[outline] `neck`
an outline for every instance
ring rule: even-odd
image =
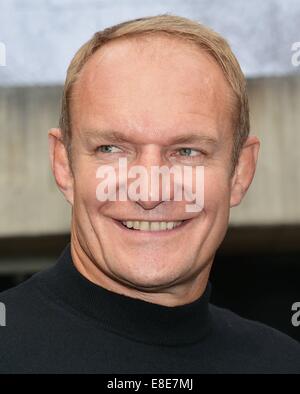
[[[179,346],[192,344],[202,340],[211,332],[211,320],[209,300],[212,286],[208,283],[203,295],[193,302],[183,305],[172,307],[149,302],[109,290],[92,282],[82,275],[75,266],[71,254],[70,245],[68,245],[61,255],[56,265],[47,271],[46,275],[41,275],[41,280],[52,296],[57,298],[62,306],[67,306],[68,310],[75,311],[78,316],[83,316],[86,323],[98,328],[103,328],[107,331],[130,339],[135,342],[168,346],[176,346],[176,353]]]

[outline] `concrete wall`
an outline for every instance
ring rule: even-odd
[[[0,134],[1,138],[0,149],[0,236],[30,234],[43,234],[64,232],[68,230],[69,216],[68,206],[64,201],[63,196],[58,192],[51,173],[48,160],[47,129],[57,125],[60,101],[61,87],[33,88],[0,88]]]
[[[0,88],[0,236],[55,234],[63,233],[69,231],[70,209],[54,183],[48,162],[47,132],[49,128],[57,125],[60,102],[61,86],[55,87],[36,87]],[[231,223],[236,225],[293,224],[300,224],[300,131],[300,76],[249,80],[249,87],[252,127],[253,133],[259,136],[262,144],[257,174],[250,190],[242,205],[232,210]]]
[[[241,206],[232,210],[232,222],[238,224],[296,224],[300,222],[300,95],[300,76],[249,80],[249,91],[252,133],[258,136],[261,141],[261,149],[257,172],[251,187]]]

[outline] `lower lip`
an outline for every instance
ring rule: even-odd
[[[173,235],[171,234],[176,234],[181,231],[180,230],[185,228],[193,219],[188,219],[178,226],[172,229],[168,230],[148,231],[136,230],[130,229],[125,226],[120,222],[117,220],[113,219],[113,222],[120,228],[126,232],[135,236],[148,236],[146,237],[160,236],[158,237]]]

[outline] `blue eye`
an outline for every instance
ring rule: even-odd
[[[122,150],[117,147],[113,145],[102,145],[100,146],[96,149],[102,153],[117,153],[122,152],[120,151]]]
[[[188,157],[192,157],[197,155],[199,152],[200,154],[200,152],[194,149],[190,148],[183,148],[179,149],[179,151],[180,155]]]

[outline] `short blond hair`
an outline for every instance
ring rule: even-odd
[[[136,19],[124,22],[95,33],[92,38],[79,49],[73,58],[68,68],[66,79],[63,91],[61,111],[59,126],[63,135],[63,140],[69,154],[70,153],[71,137],[70,98],[72,93],[72,87],[77,79],[83,67],[90,57],[101,47],[111,41],[120,38],[127,38],[152,34],[162,33],[185,40],[188,43],[193,43],[213,57],[222,69],[224,75],[230,86],[235,98],[234,125],[233,166],[237,163],[240,150],[249,135],[250,129],[248,99],[246,87],[246,80],[238,62],[229,45],[223,37],[209,28],[197,22],[183,17],[167,14]]]

